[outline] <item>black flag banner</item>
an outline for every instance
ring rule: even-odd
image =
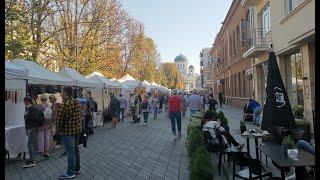
[[[261,129],[271,131],[273,126],[281,126],[288,129],[295,128],[295,121],[287,93],[282,80],[275,54],[273,51],[269,51],[268,72],[266,92],[266,101],[263,112],[263,117]]]

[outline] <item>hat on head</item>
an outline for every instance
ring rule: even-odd
[[[44,94],[43,93],[40,97],[40,100],[47,100],[48,99],[46,95]]]

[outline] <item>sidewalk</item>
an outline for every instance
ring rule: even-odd
[[[118,127],[115,129],[110,128],[112,124],[108,123],[103,127],[99,127],[95,129],[95,134],[89,137],[87,149],[80,146],[81,174],[77,175],[75,179],[135,179],[139,180],[148,179],[168,179],[173,180],[178,179],[185,180],[189,179],[189,161],[187,152],[185,146],[186,127],[188,122],[185,118],[182,122],[182,130],[183,136],[176,141],[173,141],[171,131],[171,125],[166,113],[162,112],[159,116],[159,120],[154,121],[150,115],[148,124],[145,126],[141,124],[133,124],[126,119],[124,123],[120,122]],[[66,160],[67,156],[61,157],[60,155],[63,151],[63,147],[52,151],[50,158],[46,159],[36,155],[36,167],[25,169],[21,168],[22,162],[12,161],[5,164],[5,179],[57,179],[60,174],[65,172],[67,164]]]

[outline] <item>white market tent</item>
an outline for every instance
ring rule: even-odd
[[[147,91],[149,92],[151,89],[151,84],[147,81],[145,79],[142,83],[142,85],[145,89],[146,88]]]
[[[28,84],[35,84],[54,85],[75,85],[72,79],[64,77],[56,73],[45,68],[38,64],[33,61],[17,59],[11,61],[13,64],[18,65],[23,67],[29,71],[28,80]]]
[[[10,62],[5,62],[5,149],[9,151],[10,158],[16,158],[19,153],[28,152],[27,145],[27,139],[25,125],[24,117],[25,111],[25,107],[23,99],[26,95],[26,89],[28,74],[28,70],[20,66],[13,64]]]
[[[16,65],[6,61],[5,64],[5,78],[8,79],[28,79],[28,72],[29,74],[28,70],[18,65]]]
[[[135,79],[130,75],[128,74],[119,79],[117,81],[121,83],[130,88],[131,91],[135,89],[138,86],[139,82],[139,81]]]
[[[95,72],[97,71],[94,72],[86,76],[86,78],[92,81],[97,82],[104,84],[105,88],[106,87],[121,88],[121,85],[118,83],[112,81],[106,78],[105,77],[104,75],[99,72]]]
[[[103,87],[103,85],[102,83],[97,81],[93,81],[89,79],[86,78],[77,71],[75,69],[64,67],[66,68],[61,69],[58,74],[60,74],[62,76],[72,79],[76,85],[76,86],[85,87]]]

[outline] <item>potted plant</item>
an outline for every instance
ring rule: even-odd
[[[246,131],[246,128],[245,123],[242,119],[240,122],[240,126],[241,134]]]
[[[311,140],[310,124],[307,120],[296,120],[296,125],[297,129],[302,130],[304,130],[303,139],[304,139],[310,142]]]
[[[293,108],[293,112],[296,119],[297,118],[302,119],[304,116],[304,107],[302,105],[298,105]]]
[[[294,142],[292,137],[290,136],[292,135],[289,135],[284,137],[282,142],[284,149],[284,154],[286,155],[288,154],[288,150],[291,149],[293,149],[294,145]]]

